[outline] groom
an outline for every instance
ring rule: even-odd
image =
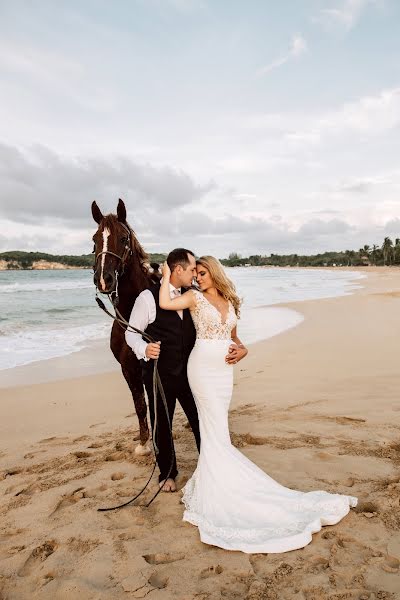
[[[189,310],[171,311],[159,309],[159,295],[160,283],[155,283],[137,297],[129,321],[130,325],[149,334],[158,343],[147,343],[139,334],[129,331],[125,333],[126,341],[142,364],[143,378],[148,398],[151,425],[154,429],[154,412],[153,377],[154,359],[158,358],[158,368],[166,398],[171,426],[177,399],[181,404],[194,434],[198,451],[200,447],[200,437],[197,411],[187,377],[187,361],[195,342],[196,334]],[[159,394],[157,400],[157,425],[155,439],[159,449],[157,460],[160,471],[159,481],[163,491],[168,492],[176,491],[175,479],[178,473],[174,453],[173,466],[169,478],[167,477],[172,461],[172,441],[164,406]],[[177,248],[170,252],[166,260],[171,270],[170,287],[171,298],[181,294],[192,285],[192,281],[196,274],[196,262],[193,252],[183,248]]]

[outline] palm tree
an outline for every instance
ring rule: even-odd
[[[373,244],[372,250],[371,252],[371,256],[372,262],[375,266],[376,265],[377,259],[377,253],[379,249],[379,246],[375,244]]]
[[[364,247],[359,249],[358,254],[359,252],[359,258],[361,263],[364,264],[369,264],[369,261],[370,249],[369,245],[364,245]]]
[[[395,264],[399,263],[400,261],[400,238],[396,238],[393,250],[393,259]]]
[[[384,241],[382,245],[382,249],[384,262],[384,265],[386,265],[387,259],[391,259],[393,244],[392,240],[388,237],[385,237]]]
[[[344,253],[348,261],[347,266],[353,266],[353,260],[356,253],[354,250],[346,250],[345,253]]]

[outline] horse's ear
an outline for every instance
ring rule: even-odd
[[[123,223],[126,223],[126,209],[124,201],[121,199],[119,199],[117,210],[117,214],[118,220],[119,221]]]
[[[96,202],[97,201],[93,201],[91,207],[92,215],[94,220],[99,224],[103,218],[103,215]]]

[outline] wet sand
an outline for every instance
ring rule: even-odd
[[[249,358],[237,365],[230,423],[233,443],[273,477],[286,486],[306,491],[319,489],[358,496],[360,505],[337,525],[323,528],[306,548],[279,555],[246,555],[201,544],[196,528],[181,521],[183,509],[179,494],[161,494],[149,508],[131,506],[116,512],[98,513],[96,508],[125,502],[143,485],[151,471],[152,457],[138,457],[133,453],[139,430],[127,387],[118,371],[24,386],[28,371],[21,368],[13,386],[0,389],[0,599],[99,599],[140,598],[188,600],[253,600],[400,599],[400,379],[398,351],[400,335],[400,270],[371,268],[355,295],[339,298],[288,304],[306,318],[297,327],[251,347]],[[180,411],[173,422],[179,470],[178,486],[182,487],[195,468],[197,456],[193,438]],[[143,501],[150,498],[157,485],[155,477]],[[68,356],[62,365],[62,373],[68,372]],[[37,369],[50,367],[42,362]]]

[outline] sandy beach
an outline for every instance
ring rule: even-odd
[[[305,317],[303,323],[273,338],[253,345],[247,359],[236,366],[234,396],[229,418],[233,442],[241,451],[283,485],[305,491],[320,489],[357,496],[360,503],[338,525],[323,528],[305,549],[274,555],[229,552],[200,543],[197,528],[182,522],[181,494],[160,494],[149,508],[133,505],[116,512],[100,513],[97,508],[124,502],[143,486],[151,471],[152,457],[138,457],[133,452],[139,432],[128,389],[110,354],[110,372],[68,378],[68,365],[80,358],[66,357],[9,371],[0,393],[0,600],[40,599],[49,600],[148,598],[155,600],[345,600],[394,600],[400,597],[400,373],[399,369],[400,309],[400,270],[392,268],[368,268],[358,290],[352,296],[287,304]],[[186,427],[183,413],[178,411],[173,424],[179,469],[178,488],[182,487],[195,468],[197,455],[192,434]],[[157,485],[155,476],[141,503],[149,500]],[[55,380],[26,384],[47,377]]]

